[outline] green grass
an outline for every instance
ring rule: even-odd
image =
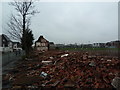
[[[120,50],[120,47],[119,49],[117,48],[69,48],[63,47],[65,48],[58,48],[61,50],[71,50],[69,51],[73,50],[72,51],[85,50]]]

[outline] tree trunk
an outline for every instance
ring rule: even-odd
[[[22,43],[22,47],[24,51],[25,49],[25,55],[27,53],[26,50],[26,46],[25,48],[26,44],[26,38],[25,25],[25,15],[23,15],[23,34],[22,38],[23,36],[22,40],[23,38]]]

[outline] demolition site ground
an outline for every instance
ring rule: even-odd
[[[92,54],[90,52],[70,51],[52,50],[54,51],[33,51],[28,58],[24,58],[15,63],[15,67],[10,69],[8,73],[4,74],[3,73],[2,79],[3,77],[2,82],[3,90],[6,89],[14,89],[12,90],[21,89],[19,90],[28,89],[41,89],[39,90],[45,89],[49,89],[47,90],[54,89],[61,89],[59,90],[65,89],[67,90],[72,88],[73,89],[77,89],[86,90],[91,89],[104,88],[108,90],[112,90],[116,88],[116,86],[112,81],[115,77],[117,75],[120,73],[120,62],[119,58],[115,56],[101,55],[100,53],[96,53]]]

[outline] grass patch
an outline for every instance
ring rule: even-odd
[[[79,51],[84,50],[82,51],[87,50],[120,50],[120,48],[70,48],[65,47],[61,48],[58,49],[62,50],[66,50],[75,51]]]

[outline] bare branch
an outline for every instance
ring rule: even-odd
[[[9,28],[9,30],[8,31],[11,36],[17,39],[17,38],[20,39],[23,37],[24,37],[25,33],[24,35],[24,30],[30,29],[29,28],[29,27],[31,23],[30,24],[31,16],[32,16],[36,14],[36,13],[40,13],[36,10],[34,10],[35,7],[33,3],[33,0],[25,0],[22,2],[16,1],[9,3],[12,7],[13,6],[18,13],[15,17],[15,15],[12,15],[10,20],[7,24]]]

